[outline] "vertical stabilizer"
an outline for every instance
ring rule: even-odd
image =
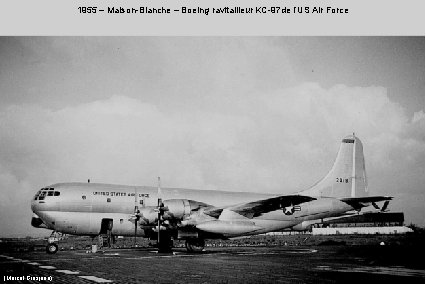
[[[332,168],[325,177],[310,188],[300,193],[302,194],[311,196],[332,197],[362,197],[368,195],[368,188],[362,142],[354,134],[346,137],[342,140],[336,159]]]

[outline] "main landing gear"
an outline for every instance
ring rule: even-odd
[[[172,252],[173,244],[173,239],[172,239],[170,234],[166,232],[162,232],[160,235],[159,243],[157,239],[157,243],[158,251],[160,253],[168,253]]]
[[[195,238],[193,239],[187,239],[185,243],[186,248],[188,252],[199,252],[203,251],[205,246],[205,242],[204,239]]]
[[[163,231],[162,231],[160,235],[159,243],[157,238],[157,244],[158,252],[161,253],[170,253],[172,252],[173,244],[173,240],[171,234],[167,232]],[[201,252],[203,251],[205,246],[205,242],[204,239],[198,238],[188,238],[185,242],[185,246],[188,252],[197,253],[197,252]]]

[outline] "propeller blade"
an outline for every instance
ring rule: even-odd
[[[135,219],[135,223],[134,236],[134,247],[136,247],[136,243],[137,229],[137,222]]]
[[[161,216],[161,209],[162,201],[161,194],[162,196],[161,187],[161,181],[159,176],[158,178],[158,187],[157,191],[158,203],[158,215],[157,217],[158,221],[157,227],[158,225],[157,240],[157,245],[159,251],[160,249],[160,238]]]
[[[382,212],[384,212],[387,208],[389,204],[390,201],[388,200],[386,201],[385,202],[382,208],[381,209]]]
[[[137,196],[136,187],[135,190],[135,203],[134,212],[135,218],[134,222],[135,220],[134,237],[134,247],[136,247],[137,228],[137,224],[140,217],[139,215],[139,211],[137,203]]]
[[[161,199],[162,201],[162,197],[161,184],[161,180],[159,176],[158,178],[158,182],[157,193],[158,199]]]

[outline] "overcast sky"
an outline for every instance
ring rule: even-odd
[[[1,236],[47,235],[48,231],[31,228],[30,200],[39,188],[57,182],[86,181],[138,185],[156,185],[156,176],[161,176],[163,186],[288,194],[307,188],[326,174],[332,165],[342,138],[354,132],[363,141],[370,194],[396,196],[389,206],[392,211],[404,211],[407,224],[413,222],[424,227],[425,153],[424,133],[425,79],[424,38],[395,37],[120,37],[0,37],[0,183],[0,220]]]

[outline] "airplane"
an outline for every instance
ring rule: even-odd
[[[36,193],[31,202],[31,208],[34,214],[30,223],[37,228],[44,228],[65,234],[91,236],[108,235],[108,243],[115,236],[146,237],[157,241],[158,251],[163,252],[171,251],[174,239],[184,240],[188,252],[203,252],[206,239],[227,239],[289,229],[300,230],[322,219],[341,216],[371,205],[379,209],[377,202],[385,201],[381,211],[386,209],[392,197],[386,196],[368,196],[368,188],[363,149],[360,139],[353,134],[345,137],[341,142],[334,164],[326,176],[308,189],[288,195],[266,194],[246,192],[234,192],[214,190],[201,190],[177,188],[161,188],[159,177],[157,187],[147,186],[133,186],[91,183],[58,183],[44,187]],[[56,253],[58,249],[56,242],[49,242],[46,249],[47,253]]]

